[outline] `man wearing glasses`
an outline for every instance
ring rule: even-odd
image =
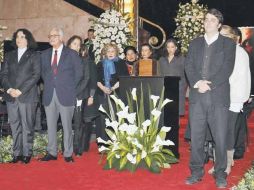
[[[48,134],[48,139],[47,154],[40,160],[43,161],[57,160],[57,122],[60,114],[63,128],[64,140],[64,151],[63,155],[66,162],[72,162],[74,161],[72,157],[73,149],[72,123],[72,119],[74,111],[74,106],[76,102],[76,87],[82,77],[82,68],[81,59],[76,52],[68,48],[63,45],[63,38],[64,32],[59,28],[53,28],[49,34],[49,42],[52,47],[42,52],[41,57],[41,62],[42,76],[44,83],[43,103],[45,107],[46,116],[47,120]]]

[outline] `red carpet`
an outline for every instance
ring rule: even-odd
[[[172,169],[166,169],[160,174],[153,174],[147,171],[139,170],[135,173],[110,171],[106,171],[102,169],[103,166],[98,164],[99,158],[95,144],[92,144],[91,151],[79,158],[76,157],[74,163],[65,163],[62,157],[58,158],[58,160],[45,163],[40,162],[34,159],[29,165],[19,164],[0,164],[0,189],[5,190],[82,190],[163,190],[171,189],[178,190],[211,190],[216,189],[213,177],[208,174],[207,173],[201,183],[191,186],[184,185],[185,178],[190,174],[188,167],[189,155],[189,148],[188,143],[184,142],[183,137],[184,132],[187,121],[186,117],[181,119],[180,140],[180,150],[181,158],[179,164],[172,165]],[[228,178],[228,189],[238,183],[239,180],[250,166],[253,159],[254,161],[254,145],[254,116],[253,114],[249,120],[250,136],[250,144],[243,160],[236,161],[231,174]],[[206,172],[212,165],[210,162],[206,167]]]

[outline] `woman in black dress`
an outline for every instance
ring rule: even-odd
[[[180,55],[180,53],[178,49],[177,43],[175,39],[170,39],[165,43],[164,52],[164,56],[161,57],[158,62],[158,74],[162,76],[177,76],[181,77],[179,84],[179,115],[181,116],[185,114],[185,101],[186,85],[186,81],[184,71],[184,57]]]

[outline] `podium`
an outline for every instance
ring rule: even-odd
[[[149,104],[148,89],[150,88],[152,95],[160,96],[162,90],[165,86],[164,97],[174,101],[169,103],[164,107],[160,118],[159,127],[166,126],[172,128],[167,134],[166,138],[174,142],[176,146],[170,146],[169,148],[174,154],[178,159],[179,157],[179,100],[179,83],[180,77],[173,77],[169,76],[165,77],[159,76],[143,76],[141,77],[120,77],[119,81],[120,83],[120,96],[127,105],[127,98],[126,91],[130,92],[133,88],[137,88],[137,96],[140,97],[141,87],[142,83],[142,87],[144,96],[144,102],[145,118],[149,118],[150,113],[149,112]]]

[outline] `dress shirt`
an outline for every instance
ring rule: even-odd
[[[58,49],[55,49],[53,47],[52,51],[51,64],[52,64],[54,57],[55,51],[57,50],[57,66],[59,62],[59,61],[63,48],[63,44],[61,44]]]
[[[27,47],[23,48],[18,48],[18,62],[19,62],[22,56],[25,52],[27,49]]]
[[[204,37],[206,41],[207,44],[209,45],[216,41],[217,40],[219,36],[219,32],[215,34],[212,38],[208,39],[207,34],[204,35]]]

